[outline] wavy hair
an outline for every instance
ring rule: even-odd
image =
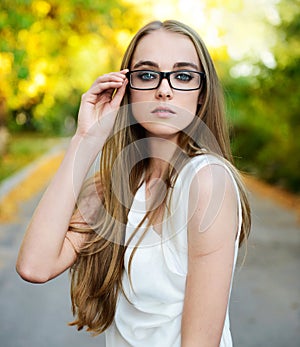
[[[125,232],[127,217],[134,195],[145,177],[149,161],[145,131],[142,126],[136,123],[130,111],[130,92],[128,88],[122,101],[121,106],[114,125],[113,134],[104,145],[101,156],[99,172],[84,185],[77,207],[70,223],[70,231],[88,233],[88,240],[78,252],[77,260],[71,270],[71,296],[73,313],[76,319],[70,325],[77,325],[79,330],[86,326],[88,331],[98,334],[107,329],[113,321],[115,312],[118,294],[122,287],[122,276],[124,268]],[[237,182],[241,198],[242,210],[242,229],[240,237],[240,244],[246,239],[250,231],[251,219],[249,206],[246,193],[238,171],[233,165],[228,132],[225,117],[223,94],[212,60],[200,36],[192,29],[179,21],[170,20],[162,22],[158,21],[151,22],[138,31],[127,48],[120,69],[130,68],[134,52],[140,40],[146,35],[156,30],[163,30],[184,35],[190,39],[193,43],[206,76],[205,84],[202,89],[196,115],[190,125],[180,133],[178,144],[179,149],[174,156],[173,161],[163,175],[163,179],[169,189],[177,176],[178,170],[186,163],[186,159],[199,155],[209,152],[225,161],[230,168]],[[167,206],[167,193],[159,207],[147,212],[144,221],[147,217],[150,225],[154,220],[160,209]],[[132,261],[133,251],[130,258]]]

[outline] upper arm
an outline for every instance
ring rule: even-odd
[[[223,166],[214,164],[207,166],[198,172],[192,182],[190,189],[188,235],[188,270],[182,324],[182,346],[219,346],[228,302],[234,257],[234,248],[238,225],[238,202],[236,190],[231,177]]]

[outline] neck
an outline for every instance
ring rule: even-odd
[[[162,138],[152,137],[148,137],[149,143],[148,142],[150,154],[149,162],[148,175],[148,179],[161,177],[171,162],[173,156],[178,146],[176,141],[173,139]]]

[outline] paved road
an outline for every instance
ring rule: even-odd
[[[245,264],[237,269],[232,296],[231,307],[231,321],[235,346],[248,347],[296,347],[300,345],[300,231],[295,214],[278,206],[271,201],[252,194],[252,203],[254,224],[252,234],[248,244],[248,252]],[[70,308],[68,275],[66,274],[44,285],[34,285],[26,283],[19,278],[15,272],[14,266],[17,253],[24,231],[39,198],[38,195],[23,206],[18,221],[13,223],[0,226],[0,347],[55,347],[59,346],[86,347],[94,346],[105,347],[103,336],[93,338],[83,332],[78,333],[75,328],[68,327],[67,323],[72,319]],[[239,262],[243,257],[243,252],[240,252]]]
[[[14,223],[0,226],[0,344],[1,347],[58,347],[62,346],[67,347],[104,347],[105,345],[103,337],[92,338],[87,333],[77,332],[76,328],[67,325],[72,319],[70,306],[68,272],[44,285],[34,285],[21,280],[16,273],[14,267],[18,249],[22,239],[24,231],[32,213],[40,197],[38,196],[24,205],[18,221]]]
[[[295,213],[281,207],[269,200],[257,195],[252,195],[251,202],[253,213],[253,226],[248,248],[245,264],[237,269],[233,290],[231,304],[231,322],[235,346],[248,347],[300,347],[300,222]],[[243,260],[243,252],[240,252],[239,261]]]

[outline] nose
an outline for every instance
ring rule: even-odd
[[[156,97],[159,99],[172,99],[173,97],[173,91],[171,87],[167,78],[163,78],[160,84],[156,90]]]

